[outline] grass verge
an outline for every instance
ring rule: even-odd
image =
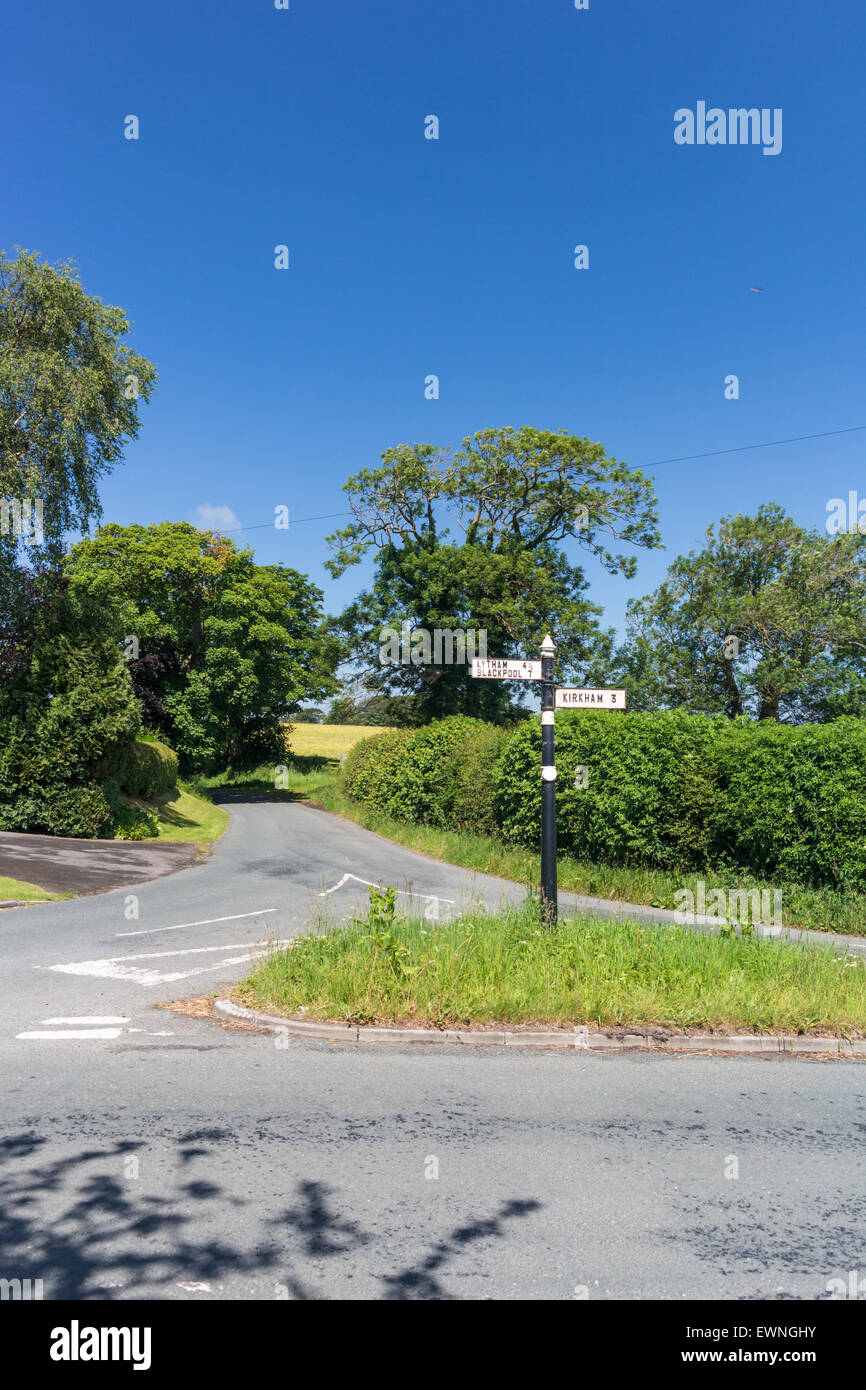
[[[152,800],[124,797],[126,804],[157,814],[160,841],[192,842],[206,844],[215,842],[223,834],[229,823],[228,813],[210,799],[207,787],[196,783],[195,787],[180,785],[171,791]]]
[[[56,900],[65,899],[75,895],[67,893],[50,893],[37,885],[0,875],[0,902],[12,900],[35,901]]]
[[[228,813],[199,792],[181,786],[166,798],[161,798],[157,806],[161,840],[206,843],[212,843],[221,837],[230,822]]]
[[[433,1027],[501,1025],[570,1026],[587,1023],[603,1028],[658,1026],[679,1031],[823,1034],[847,1037],[866,1036],[866,963],[852,957],[838,957],[829,949],[801,947],[769,939],[709,935],[580,917],[563,918],[553,932],[545,929],[533,904],[492,915],[475,912],[446,923],[400,918],[393,913],[393,890],[372,894],[368,918],[299,939],[293,947],[269,953],[234,994],[242,1004],[268,1012],[357,1023],[408,1024]]]

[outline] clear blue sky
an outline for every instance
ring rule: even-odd
[[[343,480],[390,445],[419,439],[447,445],[482,427],[529,424],[588,436],[631,465],[866,423],[863,326],[866,204],[863,87],[866,11],[853,0],[726,0],[592,0],[586,12],[567,0],[297,0],[282,12],[269,0],[149,0],[145,5],[45,0],[5,15],[0,93],[5,167],[0,245],[34,248],[53,261],[75,256],[86,287],[130,314],[136,347],[158,365],[161,382],[125,464],[103,485],[104,518],[125,523],[197,518],[199,506],[229,507],[246,529],[270,522],[279,503],[296,519],[341,511]],[[673,556],[699,544],[709,521],[776,499],[804,524],[823,527],[828,498],[866,489],[866,432],[660,467],[656,473],[666,551],[642,555],[635,581],[610,579],[588,558],[591,594],[619,627],[627,598],[655,587]],[[783,108],[783,149],[774,157],[753,146],[677,146],[673,112],[701,101],[721,107]],[[370,575],[357,569],[334,584],[323,569],[323,536],[339,522],[294,522],[289,532],[245,530],[261,561],[285,560],[320,582],[335,612]],[[274,270],[274,245],[290,246],[291,269]],[[574,244],[590,247],[590,269],[573,269]],[[440,376],[440,400],[424,400],[426,374]],[[740,400],[724,400],[727,374],[740,376]],[[140,140],[124,139],[126,115],[140,117]],[[440,119],[439,142],[423,138],[427,114]]]

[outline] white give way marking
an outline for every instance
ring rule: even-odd
[[[319,897],[327,896],[335,892],[345,885],[350,879],[369,887],[379,888],[381,885],[361,878],[350,872],[346,872],[337,883],[330,888],[318,894]],[[428,903],[446,903],[452,906],[456,905],[456,901],[434,894],[427,894],[415,891],[396,889],[397,894],[411,898],[419,898]]]
[[[128,1016],[71,1016],[54,1017],[43,1020],[44,1025],[55,1025],[49,1028],[25,1031],[16,1035],[16,1039],[29,1040],[55,1040],[60,1039],[111,1040],[120,1037],[124,1027],[129,1021]],[[163,1031],[146,1034],[150,1036],[173,1036],[170,1032]],[[135,1028],[126,1028],[128,1033],[140,1033],[145,1030]],[[80,1025],[74,1028],[61,1028],[56,1025]],[[122,1025],[109,1027],[95,1025]]]
[[[222,969],[226,966],[243,963],[259,958],[269,947],[283,947],[292,944],[288,940],[236,944],[214,947],[202,947],[156,953],[148,953],[58,964],[50,967],[36,967],[73,975],[130,981],[146,987],[172,982],[189,977]],[[222,957],[214,963],[197,965],[189,969],[168,970],[134,964],[141,961],[161,961],[171,958],[218,954]],[[236,956],[226,956],[221,953],[240,950],[244,953]]]

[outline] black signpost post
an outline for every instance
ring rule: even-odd
[[[541,901],[545,924],[549,927],[555,926],[558,912],[556,822],[555,715],[555,646],[549,634],[541,646],[542,680],[541,685],[542,762],[541,775]]]
[[[555,674],[555,644],[548,634],[541,645],[541,661],[523,660],[519,658],[472,659],[472,677],[486,679],[529,680],[541,683],[542,763],[541,770],[541,902],[546,925],[551,928],[556,925],[558,909],[557,867],[555,731],[555,708],[590,708],[614,710],[624,710],[626,705],[625,691],[620,689],[557,688]]]

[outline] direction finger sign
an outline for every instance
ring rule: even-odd
[[[574,708],[626,709],[626,694],[625,689],[557,688],[555,694],[555,708]]]
[[[540,681],[542,677],[541,660],[501,659],[488,659],[474,658],[472,662],[471,675],[476,678],[515,680],[529,680]]]

